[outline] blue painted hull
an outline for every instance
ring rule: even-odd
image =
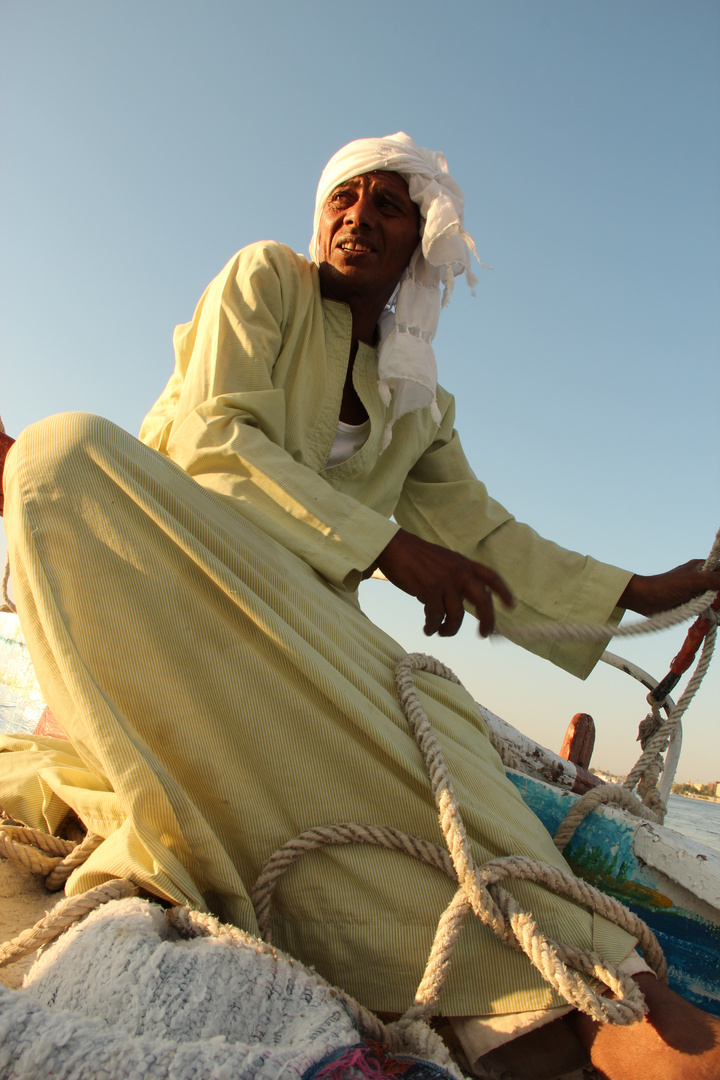
[[[581,823],[564,853],[573,871],[593,885],[622,902],[646,922],[657,936],[666,956],[670,985],[685,998],[709,1012],[720,1016],[720,919],[707,903],[693,903],[681,887],[669,887],[668,877],[638,856],[638,832],[655,837],[661,833],[664,846],[678,840],[678,858],[689,855],[698,860],[698,873],[709,870],[707,863],[715,860],[712,853],[707,853],[678,834],[642,823],[616,811],[606,810],[593,813]],[[508,769],[507,774],[531,809],[539,816],[553,835],[578,796]]]

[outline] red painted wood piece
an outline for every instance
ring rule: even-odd
[[[589,714],[579,713],[574,716],[568,726],[560,752],[560,756],[585,770],[589,768],[591,758],[594,747],[595,735],[595,727],[593,718]]]
[[[660,681],[651,694],[652,698],[657,702],[662,703],[678,683],[682,674],[687,670],[692,662],[710,627],[710,620],[706,617],[700,616],[689,629],[685,640],[679,652],[672,660],[668,674]],[[717,612],[720,608],[720,593],[718,593],[711,605],[711,609]]]
[[[591,789],[597,786],[604,785],[606,782],[599,777],[580,766],[576,764],[576,777],[571,790],[573,793],[582,795]]]
[[[6,457],[9,450],[15,440],[3,432],[0,432],[0,516],[2,516],[4,507],[4,501],[2,483],[2,476]]]
[[[710,627],[710,620],[706,617],[699,617],[688,631],[685,642],[671,663],[670,669],[674,674],[681,675],[688,669],[694,658]],[[720,610],[720,594],[718,592],[710,608],[715,611]]]

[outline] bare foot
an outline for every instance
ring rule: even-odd
[[[720,1076],[720,1020],[693,1006],[648,973],[634,977],[645,996],[650,1011],[643,1021],[629,1026],[606,1025],[595,1022],[577,1011],[565,1018],[589,1052],[593,1066],[608,1080],[717,1080]]]

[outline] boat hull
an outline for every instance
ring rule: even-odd
[[[651,927],[665,953],[670,985],[687,1000],[720,1017],[720,859],[709,850],[670,829],[640,820],[612,807],[600,807],[580,824],[564,853],[574,873],[627,906]],[[506,772],[526,802],[553,835],[578,796],[512,770]]]

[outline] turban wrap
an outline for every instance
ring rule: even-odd
[[[470,288],[477,282],[470,268],[471,251],[476,254],[474,242],[463,228],[464,197],[460,188],[450,175],[444,155],[418,146],[403,131],[390,136],[352,141],[337,152],[326,165],[318,185],[310,254],[314,262],[318,262],[317,243],[321,214],[327,200],[337,186],[356,176],[380,170],[397,172],[407,181],[410,197],[419,207],[421,218],[421,240],[380,322],[380,340],[378,354],[379,394],[388,407],[393,401],[393,411],[383,436],[382,449],[390,443],[394,422],[405,413],[429,406],[436,423],[441,422],[436,400],[437,369],[432,345],[441,309],[449,302],[455,276],[465,271]]]

